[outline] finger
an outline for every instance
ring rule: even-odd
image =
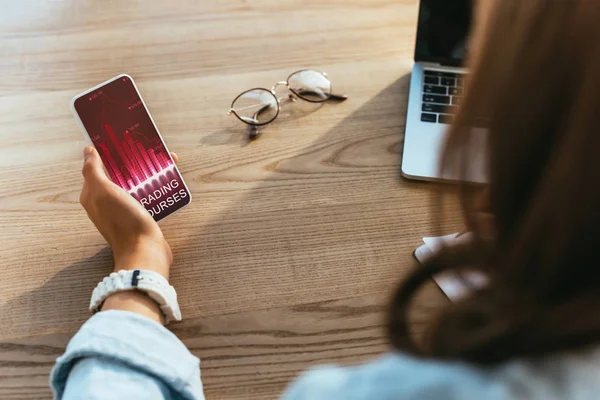
[[[84,150],[84,163],[82,171],[83,176],[87,180],[104,180],[108,179],[103,169],[103,165],[100,157],[95,148],[91,146],[87,146]]]
[[[170,154],[173,159],[176,165],[177,163],[178,165],[179,159],[178,155],[174,152],[170,152]]]

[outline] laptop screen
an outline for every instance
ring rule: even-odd
[[[432,62],[444,65],[459,66],[463,63],[467,49],[467,38],[470,28],[472,13],[471,7],[473,0],[421,0],[418,24],[415,57],[416,62]]]

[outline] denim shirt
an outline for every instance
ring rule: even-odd
[[[483,369],[460,363],[438,362],[419,359],[401,354],[390,354],[365,365],[345,368],[331,366],[314,369],[305,374],[282,395],[282,400],[373,400],[491,399],[495,400],[522,399],[552,400],[557,399],[583,400],[600,398],[600,350],[593,348],[586,351],[534,360],[517,360],[492,368]],[[65,354],[58,358],[49,378],[55,400],[103,399],[204,400],[199,361],[172,332],[152,320],[131,312],[111,310],[96,314],[86,322],[68,344]]]

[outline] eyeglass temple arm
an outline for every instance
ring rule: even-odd
[[[271,109],[271,104],[269,103],[265,105],[264,105],[253,114],[253,118],[256,122],[257,121],[259,116],[261,113],[267,111],[270,107]],[[249,136],[250,140],[252,140],[256,138],[259,134],[258,129],[259,127],[255,125],[250,125],[250,129]]]
[[[272,103],[268,103],[256,111],[253,115],[253,119],[257,120],[258,116],[263,112],[267,110],[272,107]],[[288,99],[292,99],[288,96],[285,96],[277,99],[279,103],[282,100]]]
[[[256,121],[258,117],[260,114],[266,111],[273,106],[269,103],[265,105],[264,105],[253,114],[253,117]]]
[[[265,105],[256,111],[253,115],[253,119],[256,120],[261,113],[267,110],[273,106],[270,103]],[[249,136],[251,140],[256,138],[258,136],[259,132],[258,133],[259,126],[253,125],[251,125]],[[290,94],[290,96],[285,96],[277,99],[278,101],[279,102],[286,99],[293,100],[293,99]]]
[[[327,99],[328,100],[335,100],[342,101],[348,99],[348,95],[344,94],[339,94],[331,93]],[[321,93],[310,90],[304,89],[300,89],[300,94],[303,95],[315,95],[319,96],[323,94]]]
[[[348,95],[346,94],[339,94],[331,93],[329,99],[338,100],[342,101],[348,99]]]

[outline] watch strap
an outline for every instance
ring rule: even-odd
[[[105,300],[110,296],[118,292],[130,290],[138,290],[144,292],[158,304],[165,317],[165,324],[172,320],[180,321],[182,318],[177,299],[177,294],[175,290],[162,275],[152,271],[144,270],[122,270],[112,273],[101,281],[93,291],[90,303],[90,310],[97,313]]]

